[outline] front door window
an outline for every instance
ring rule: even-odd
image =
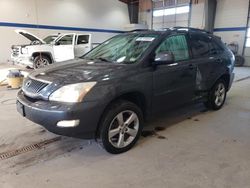
[[[164,52],[170,52],[173,54],[175,61],[181,61],[188,60],[189,58],[189,52],[187,43],[185,35],[177,35],[175,36],[171,36],[165,39],[156,50],[156,54]]]
[[[68,34],[64,36],[58,40],[54,46],[53,45],[54,51],[55,61],[58,62],[64,61],[72,59],[74,59],[74,41],[75,35],[73,34]]]

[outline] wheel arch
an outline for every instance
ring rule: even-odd
[[[145,119],[147,115],[147,107],[148,109],[147,101],[145,96],[142,92],[136,91],[129,91],[131,92],[122,93],[118,95],[108,102],[108,103],[104,109],[98,123],[96,130],[96,138],[98,138],[100,133],[101,123],[102,119],[103,121],[104,116],[111,105],[120,100],[125,100],[133,103],[137,105],[142,111],[143,115],[143,119]]]
[[[51,60],[51,63],[55,62],[54,61],[52,54],[49,52],[34,52],[32,55],[33,59],[36,59],[34,58],[40,55],[43,55],[47,57]]]
[[[227,92],[229,90],[230,78],[230,74],[226,74],[228,73],[221,75],[216,81],[214,84],[219,80],[221,79],[225,81],[226,85]]]
[[[226,74],[221,75],[214,83],[211,89],[209,90],[208,94],[207,99],[204,103],[205,105],[208,109],[217,110],[221,109],[224,104],[224,103],[226,99],[227,91],[229,90],[230,80],[230,74]],[[216,96],[217,85],[223,81],[225,84],[225,88],[226,86],[224,93],[225,91],[223,98],[224,96],[222,103],[220,104],[216,104],[216,98],[219,96]]]

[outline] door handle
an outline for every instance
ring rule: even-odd
[[[218,63],[222,63],[222,59],[221,58],[217,58],[219,59],[216,59],[217,64]]]
[[[190,70],[193,70],[195,68],[193,64],[189,64],[188,66]]]

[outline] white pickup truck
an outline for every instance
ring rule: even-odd
[[[32,34],[26,31],[22,30],[14,30],[19,34],[25,37],[31,41],[31,43],[27,45],[13,45],[12,48],[11,58],[13,62],[19,64],[30,67],[35,68],[41,68],[49,64],[68,60],[83,56],[86,53],[91,50],[92,46],[91,39],[91,34],[80,34],[72,33],[53,35],[48,36],[43,40]]]

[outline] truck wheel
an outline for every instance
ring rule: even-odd
[[[217,110],[221,109],[224,104],[226,97],[227,93],[226,88],[226,84],[224,80],[220,79],[221,80],[218,80],[209,93],[208,97],[208,101],[204,103],[206,107],[210,109]]]
[[[50,58],[44,55],[39,55],[35,57],[34,60],[34,68],[37,69],[42,68],[50,64],[51,64],[51,62]]]
[[[243,56],[239,55],[235,55],[235,66],[239,67],[243,66],[245,62],[245,58]]]
[[[128,101],[121,100],[111,105],[105,113],[102,119],[100,127],[100,137],[102,145],[106,151],[113,154],[117,154],[125,152],[132,148],[135,144],[139,138],[142,130],[143,124],[143,117],[141,109],[135,104]]]

